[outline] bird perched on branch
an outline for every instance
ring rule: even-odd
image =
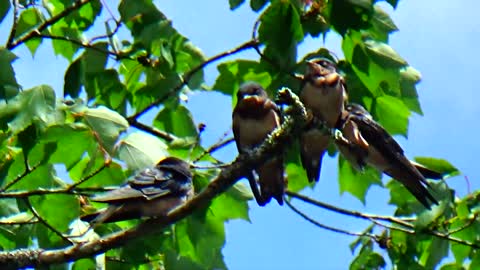
[[[191,170],[188,163],[180,159],[173,157],[167,157],[159,162],[155,167],[145,169],[139,172],[124,185],[114,190],[96,196],[90,199],[96,202],[108,203],[109,207],[94,213],[82,216],[80,220],[96,224],[114,222],[145,217],[160,217],[165,216],[168,212],[184,203],[194,195]]]
[[[347,99],[347,94],[344,81],[342,77],[337,71],[336,65],[328,59],[322,58],[308,61],[301,88],[300,97],[308,112],[310,120],[300,137],[301,157],[302,164],[306,172],[310,182],[319,180],[323,156],[326,151],[329,144],[331,133],[327,130],[335,128],[341,114],[344,109],[344,105]]]
[[[425,177],[436,179],[442,178],[441,174],[409,160],[405,157],[403,149],[381,125],[374,121],[372,117],[361,105],[355,104],[350,104],[342,114],[341,125],[341,131],[342,137],[337,137],[335,142],[341,154],[358,170],[362,170],[367,164],[401,182],[426,208],[430,209],[431,203],[438,204],[437,200],[429,193],[427,187],[430,187]]]
[[[266,91],[257,83],[250,82],[242,85],[237,93],[237,102],[232,115],[234,136],[239,153],[247,153],[262,143],[272,131],[280,125],[280,112],[276,104],[268,98]],[[281,206],[283,203],[283,197],[285,189],[284,168],[282,154],[272,158],[263,164],[259,164],[255,169],[259,179],[260,191],[259,193],[253,172],[249,172],[247,176],[254,195],[259,205],[263,206],[269,202],[274,197]]]

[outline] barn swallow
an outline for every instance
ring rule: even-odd
[[[374,121],[372,117],[361,105],[355,104],[346,105],[346,109],[342,114],[342,125],[341,129],[342,138],[336,138],[335,142],[340,152],[352,165],[355,169],[362,170],[367,164],[401,182],[426,208],[430,209],[431,203],[438,204],[437,200],[429,193],[427,187],[430,187],[425,177],[441,176],[441,175],[409,160],[405,157],[404,152],[400,145],[387,132],[381,125]]]
[[[167,157],[159,162],[155,167],[142,170],[135,175],[123,186],[109,192],[95,196],[91,200],[97,202],[108,203],[109,207],[94,213],[82,216],[80,220],[96,224],[114,222],[145,217],[164,217],[168,212],[184,203],[193,196],[192,176],[188,163],[180,159],[173,157]]]
[[[306,172],[310,182],[319,180],[323,156],[326,151],[329,144],[330,137],[330,133],[320,126],[323,124],[328,128],[335,128],[341,114],[344,109],[344,105],[347,99],[347,94],[344,81],[342,77],[338,72],[334,63],[324,58],[320,58],[311,61],[307,61],[307,66],[301,88],[300,98],[310,115],[312,120],[305,128],[300,137],[301,153],[302,164]]]
[[[280,112],[276,104],[268,98],[267,94],[263,88],[257,83],[250,82],[242,85],[237,94],[237,104],[234,109],[232,115],[234,136],[239,153],[247,153],[262,143],[272,131],[280,125]],[[254,177],[253,173],[249,172],[247,176],[254,195],[259,205],[263,206],[269,202],[274,197],[281,206],[283,203],[283,197],[285,189],[284,168],[282,155],[279,155],[256,167],[255,171],[258,175],[260,187],[260,192],[258,192],[257,184]]]

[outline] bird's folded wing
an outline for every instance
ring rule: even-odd
[[[140,190],[134,189],[128,186],[124,186],[114,190],[101,194],[95,196],[91,198],[92,201],[101,202],[106,202],[111,203],[122,202],[130,200],[141,199],[141,200],[145,199],[145,195]]]

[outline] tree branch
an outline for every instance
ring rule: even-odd
[[[39,221],[41,223],[67,243],[73,244],[73,242],[66,237],[60,232],[46,221],[35,209],[30,202],[29,198],[24,198],[24,201],[27,206],[32,213]]]
[[[113,234],[104,238],[84,243],[80,243],[63,249],[49,250],[38,249],[9,251],[0,252],[0,266],[8,268],[16,268],[35,267],[41,265],[47,265],[66,262],[95,255],[119,246],[131,239],[143,236],[147,234],[155,232],[166,226],[174,223],[186,217],[196,210],[208,206],[210,201],[218,195],[222,193],[258,164],[264,162],[275,153],[287,146],[294,134],[298,134],[306,121],[306,114],[305,109],[299,99],[290,90],[281,90],[279,93],[280,99],[285,103],[291,105],[286,111],[287,115],[284,122],[279,128],[275,129],[269,137],[257,148],[252,152],[247,155],[241,155],[231,164],[220,172],[218,176],[201,192],[185,204],[177,208],[168,214],[165,218],[151,219],[131,229]]]
[[[13,40],[16,34],[16,31],[18,23],[18,14],[19,0],[14,0],[12,1],[13,5],[13,21],[11,31],[7,40],[6,47],[13,42]]]
[[[311,218],[307,215],[295,207],[290,203],[288,199],[284,201],[290,209],[299,215],[306,220],[318,227],[326,230],[351,236],[358,236],[358,237],[362,236],[366,236],[371,238],[376,241],[377,240],[377,236],[373,234],[362,233],[352,232],[334,227],[323,224]]]
[[[390,216],[386,216],[363,213],[357,211],[349,210],[331,205],[326,203],[315,200],[307,196],[290,191],[287,190],[285,193],[289,196],[303,201],[310,204],[317,206],[324,209],[346,215],[367,220],[373,220],[371,219],[385,221],[393,223],[409,228],[413,228],[414,225],[404,220]]]
[[[7,44],[7,49],[11,50],[23,43],[31,39],[40,35],[43,30],[50,26],[54,24],[71,13],[77,10],[83,6],[94,0],[78,0],[58,14],[50,18],[42,23],[37,27],[31,30],[12,42]]]
[[[102,171],[110,165],[111,161],[111,159],[107,159],[103,164],[103,165],[96,170],[85,177],[77,182],[76,182],[68,187],[68,188],[65,190],[70,191],[74,189],[78,186],[87,181]]]
[[[128,121],[130,125],[138,129],[158,137],[163,139],[167,141],[167,142],[171,142],[176,139],[178,138],[172,134],[168,133],[169,132],[162,131],[154,127],[149,126],[144,124],[140,122],[135,118],[127,118]]]
[[[38,35],[31,37],[34,38],[42,38],[56,40],[60,40],[74,44],[85,49],[90,49],[108,55],[114,56],[114,59],[118,60],[124,58],[124,56],[112,51],[102,49],[95,46],[90,43],[86,43],[66,36],[55,36],[42,34],[38,34]]]
[[[294,198],[297,198],[303,201],[325,209],[346,215],[364,219],[369,220],[375,224],[390,230],[394,230],[401,231],[408,234],[415,234],[414,225],[409,223],[404,220],[389,216],[384,216],[369,214],[362,213],[355,211],[348,210],[330,205],[319,201],[314,200],[306,196],[289,191],[286,191],[286,194]],[[474,248],[480,248],[480,245],[454,237],[449,236],[452,234],[467,228],[467,227],[472,225],[476,219],[474,218],[463,226],[459,228],[449,232],[444,233],[436,231],[428,230],[420,231],[423,233],[427,234],[443,239],[454,242]],[[388,225],[378,222],[381,221],[385,221],[400,225],[407,228],[402,228]]]
[[[40,162],[34,166],[32,167],[31,168],[28,164],[28,161],[25,161],[25,170],[22,174],[18,176],[14,179],[5,185],[4,187],[0,188],[0,194],[8,189],[12,186],[19,182],[22,179],[30,173],[37,169],[41,164],[42,166],[42,162]]]

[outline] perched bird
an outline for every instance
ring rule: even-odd
[[[143,217],[160,217],[165,216],[168,212],[184,203],[193,196],[192,176],[188,163],[180,159],[173,157],[167,157],[159,162],[155,167],[145,169],[139,172],[124,185],[119,188],[91,198],[92,201],[99,202],[108,203],[109,207],[94,213],[82,216],[80,220],[96,224],[106,223],[133,219],[137,219]]]
[[[250,82],[242,85],[237,94],[237,103],[232,113],[233,128],[234,136],[239,153],[247,153],[261,144],[274,129],[280,125],[280,111],[274,102],[269,99],[264,89],[257,83]],[[262,206],[266,204],[274,197],[281,206],[283,203],[283,197],[285,189],[284,168],[282,154],[272,158],[263,164],[259,164],[255,169],[259,179],[260,189],[260,194],[253,174],[251,171],[247,177],[258,204]]]
[[[347,94],[343,78],[337,71],[336,65],[332,62],[323,58],[307,61],[307,66],[301,88],[300,97],[308,112],[311,120],[304,130],[300,137],[301,157],[302,164],[306,172],[310,182],[319,180],[323,156],[326,151],[329,144],[330,134],[322,125],[330,129],[335,128],[341,114],[344,109],[344,105],[347,99]]]
[[[387,132],[381,125],[374,121],[370,114],[361,105],[355,104],[349,104],[342,115],[341,136],[336,138],[335,142],[340,152],[352,165],[355,169],[362,170],[367,164],[401,182],[426,208],[430,209],[431,203],[438,204],[437,200],[430,194],[427,188],[429,185],[424,177],[435,178],[441,178],[441,174],[437,173],[407,159],[402,148]]]

